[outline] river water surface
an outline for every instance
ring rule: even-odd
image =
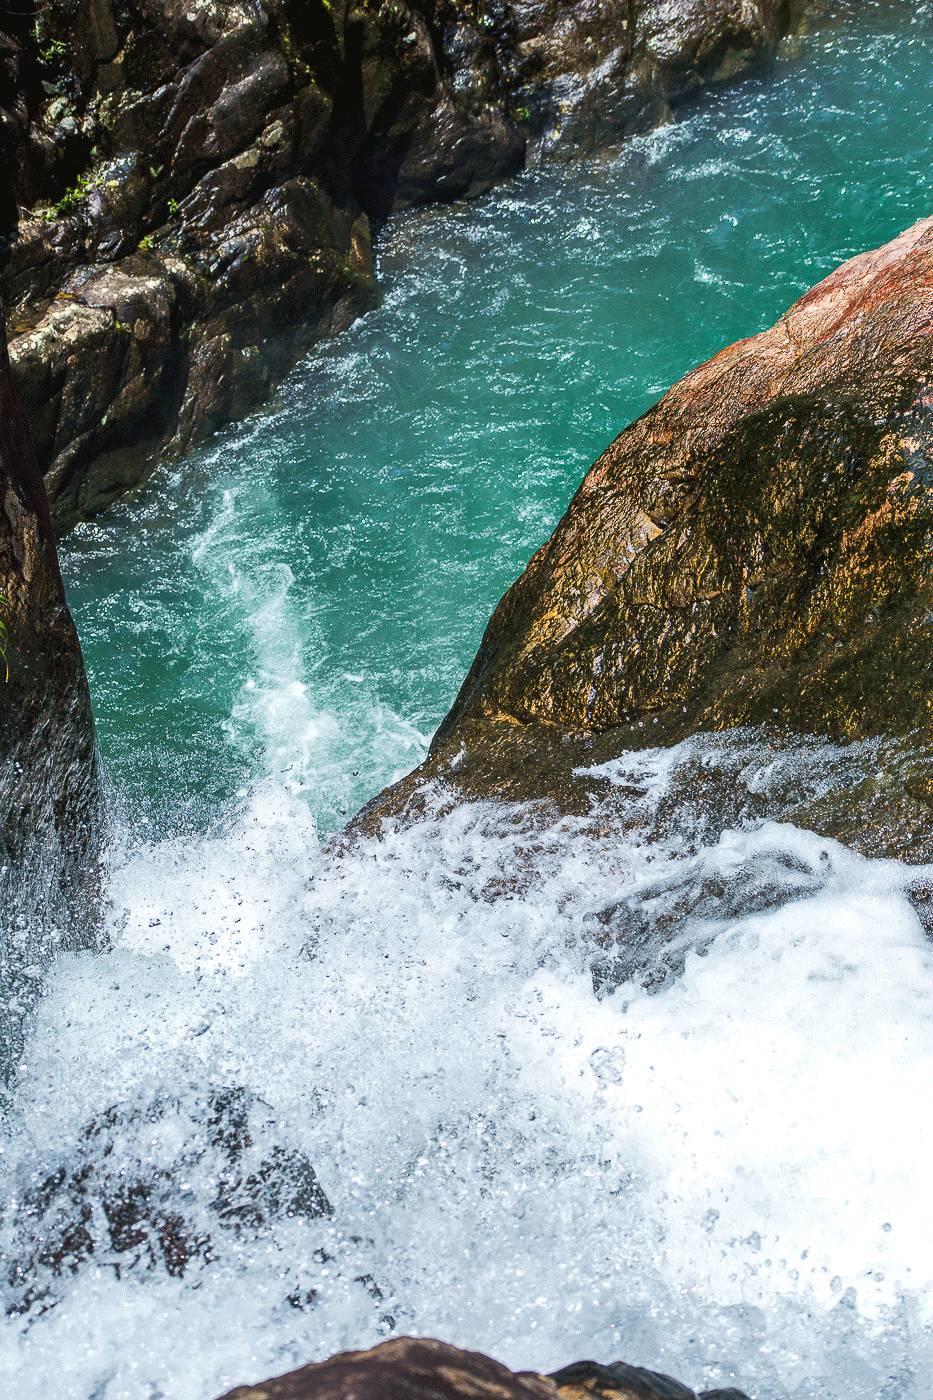
[[[831,267],[930,212],[931,7],[874,3],[785,47],[774,70],[713,96],[612,158],[533,171],[477,203],[397,218],[379,242],[382,307],[302,363],[270,412],[234,429],[65,542],[63,566],[86,654],[116,810],[107,953],[59,958],[33,1023],[1,1144],[9,1316],[0,1335],[0,1369],[22,1397],[207,1400],[228,1386],[400,1330],[434,1334],[542,1369],[590,1355],[664,1367],[693,1384],[739,1383],[759,1400],[922,1400],[933,1376],[929,1094],[933,1075],[933,952],[904,893],[905,873],[779,821],[787,790],[844,782],[853,753],[735,736],[622,759],[603,778],[634,793],[631,828],[613,840],[569,822],[531,836],[521,815],[467,808],[340,854],[323,840],[387,782],[416,764],[455,693],[495,601],[557,521],[582,473],[609,439],[687,369],[733,339],[762,328]],[[611,983],[593,972],[606,910],[626,908],[644,953]],[[681,799],[717,774],[733,796],[717,815]]]

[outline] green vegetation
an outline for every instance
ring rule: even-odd
[[[55,219],[73,211],[83,202],[91,191],[100,187],[104,181],[101,173],[92,174],[88,172],[78,176],[73,186],[69,187],[57,202],[44,211],[42,216],[47,222],[51,222]]]
[[[33,37],[36,43],[40,57],[46,64],[53,64],[65,57],[68,51],[68,44],[62,39],[46,39],[46,31],[42,19],[37,19],[33,27]]]
[[[170,198],[167,203],[167,208],[170,215],[174,216],[179,211],[180,205],[178,200],[174,198]]]

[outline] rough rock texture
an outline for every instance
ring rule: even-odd
[[[8,358],[3,305],[0,300],[0,794],[4,795],[0,815],[0,1079],[4,1078],[17,1047],[21,1018],[45,956],[59,946],[82,947],[92,939],[92,918],[99,834],[99,796],[94,727],[78,638],[67,607],[59,571],[47,499],[27,419],[14,386]],[[4,237],[15,224],[15,200],[7,172],[26,117],[22,107],[6,106],[16,51],[0,37],[0,270],[10,242]],[[23,922],[25,909],[31,910],[32,923]],[[21,898],[28,887],[29,903]]]
[[[674,102],[767,54],[798,17],[794,0],[343,0],[44,0],[4,19],[3,49],[26,138],[18,142],[15,180],[24,215],[8,276],[13,367],[32,422],[57,524],[96,512],[144,476],[165,452],[176,453],[261,402],[305,346],[343,327],[374,300],[371,225],[398,207],[476,194],[519,168],[528,154],[593,148],[667,118]]]
[[[487,628],[479,653],[420,773],[370,813],[370,819],[402,802],[424,777],[446,777],[471,795],[556,796],[565,806],[573,802],[573,766],[647,743],[675,742],[702,729],[768,725],[845,740],[894,735],[901,748],[894,784],[881,794],[866,773],[865,801],[883,823],[897,806],[901,853],[929,858],[933,705],[931,526],[933,522],[933,218],[920,223],[883,248],[851,260],[803,297],[772,329],[730,347],[688,375],[609,447],[585,478],[561,523],[500,603]]]
[[[93,721],[77,635],[64,598],[46,497],[27,424],[12,383],[0,308],[0,793],[4,794],[0,828],[0,1081],[4,1078],[18,1043],[21,1015],[45,957],[57,947],[86,947],[93,937],[91,917],[99,835],[98,779]],[[17,910],[30,909],[33,922],[27,927]],[[28,904],[21,896],[30,889]]]
[[[515,0],[511,6],[513,46],[511,60],[516,102],[526,104],[532,150],[543,154],[564,155],[575,150],[591,150],[667,120],[676,104],[708,83],[733,78],[761,59],[799,18],[805,6],[797,0],[776,4],[766,0],[632,0],[622,5],[608,0]]]
[[[532,1372],[515,1373],[481,1353],[464,1351],[439,1341],[399,1337],[367,1351],[344,1353],[277,1378],[232,1390],[222,1400],[460,1400],[584,1400],[591,1396],[614,1400],[698,1400],[696,1392],[663,1375],[619,1362],[606,1367],[592,1362],[579,1362],[548,1377]],[[699,1400],[747,1400],[741,1392],[734,1390],[703,1391]]]
[[[177,1095],[114,1104],[86,1124],[75,1138],[61,1143],[59,1160],[27,1157],[20,1165],[0,1227],[0,1245],[8,1310],[21,1313],[56,1306],[62,1281],[103,1257],[115,1261],[117,1270],[157,1268],[176,1278],[223,1253],[225,1240],[261,1238],[279,1220],[324,1218],[333,1211],[309,1160],[301,1152],[261,1143],[268,1135],[269,1108],[240,1086],[213,1087],[206,1095],[180,1085]],[[196,1192],[179,1198],[179,1181],[198,1182],[198,1195],[209,1202],[205,1211],[195,1208]],[[290,1297],[287,1302],[298,1308],[302,1300]]]

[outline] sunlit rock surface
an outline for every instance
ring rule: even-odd
[[[670,118],[673,106],[708,83],[735,77],[770,51],[807,8],[806,3],[774,3],[770,0],[747,4],[737,0],[653,0],[582,4],[569,0],[514,0],[511,9],[516,100],[526,103],[532,152],[561,155],[570,151],[592,149]]]
[[[615,1400],[698,1400],[697,1393],[665,1375],[619,1362],[606,1366],[584,1361],[565,1368],[549,1377],[531,1372],[514,1372],[481,1353],[465,1351],[438,1341],[401,1337],[367,1351],[344,1353],[256,1385],[240,1387],[228,1393],[222,1400],[459,1400],[459,1396],[473,1400],[584,1400],[591,1396]],[[747,1400],[738,1390],[702,1391],[699,1400]]]
[[[371,225],[402,206],[476,195],[523,166],[527,152],[589,150],[666,120],[677,100],[767,54],[796,21],[798,8],[779,0],[684,0],[662,4],[612,0],[595,8],[557,0],[463,5],[444,0],[368,4],[345,0],[237,3],[47,0],[7,20],[19,104],[29,127],[17,145],[15,173],[24,216],[8,279],[14,370],[34,428],[56,520],[61,526],[100,510],[144,477],[167,450],[175,454],[261,403],[307,345],[344,327],[374,300]]]
[[[886,758],[872,752],[846,792],[794,817],[870,850],[927,859],[930,846],[930,742],[933,735],[933,648],[930,643],[931,578],[930,385],[933,378],[933,221],[927,219],[879,250],[850,260],[800,300],[772,329],[728,348],[691,373],[613,443],[589,472],[559,526],[496,608],[469,674],[423,768],[370,817],[402,803],[423,778],[444,778],[471,795],[550,796],[571,810],[587,804],[575,771],[634,747],[679,741],[694,732],[752,725],[852,742],[887,735]]]

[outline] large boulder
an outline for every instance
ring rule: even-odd
[[[616,1361],[607,1367],[590,1361],[573,1364],[549,1377],[533,1372],[514,1372],[481,1353],[466,1351],[438,1341],[401,1337],[364,1351],[343,1353],[273,1379],[235,1389],[221,1400],[461,1400],[586,1400],[590,1396],[614,1400],[748,1400],[736,1389],[696,1392],[662,1374]]]
[[[479,194],[538,154],[599,146],[666,118],[677,100],[767,54],[796,20],[797,7],[784,0],[601,0],[597,6],[563,0],[393,0],[390,4],[354,0],[198,0],[47,0],[7,21],[17,56],[15,87],[22,131],[13,161],[23,220],[7,278],[12,365],[34,429],[57,526],[99,511],[156,466],[260,403],[309,343],[341,329],[374,302],[371,227],[397,208]]]
[[[687,376],[613,442],[586,476],[561,523],[496,608],[468,676],[422,770],[369,812],[368,821],[403,804],[424,780],[442,778],[469,796],[555,797],[563,806],[579,801],[579,768],[630,748],[681,740],[698,731],[762,725],[849,742],[883,734],[898,751],[894,787],[865,794],[900,833],[880,843],[895,853],[929,859],[933,722],[931,417],[933,376],[933,219],[927,219],[879,250],[852,259],[804,296],[771,329],[726,349]],[[853,808],[849,798],[827,823],[831,833]]]

